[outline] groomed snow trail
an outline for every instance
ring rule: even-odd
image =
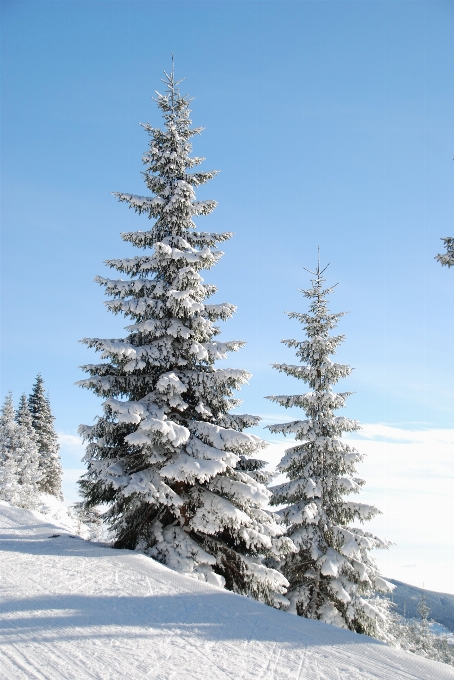
[[[48,522],[44,516],[0,503],[0,567],[1,571],[0,676],[1,680],[79,680],[83,679],[224,680],[411,680],[454,679],[454,669],[388,647],[374,640],[315,621],[298,618],[250,600],[179,575],[146,557],[130,551],[114,550],[73,537],[64,529]]]

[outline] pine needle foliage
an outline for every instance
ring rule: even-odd
[[[205,284],[200,272],[214,267],[223,254],[216,245],[229,239],[232,233],[209,233],[197,230],[193,218],[211,214],[217,204],[214,200],[196,201],[195,189],[212,179],[217,172],[192,171],[205,159],[191,156],[191,138],[201,133],[201,128],[191,128],[189,99],[180,93],[173,71],[164,78],[166,90],[155,99],[164,119],[164,129],[143,125],[151,140],[143,159],[145,182],[152,195],[113,194],[132,209],[154,221],[149,230],[122,233],[123,240],[146,252],[131,258],[107,260],[107,266],[130,277],[125,280],[96,277],[110,298],[106,308],[133,320],[124,339],[84,339],[87,346],[101,353],[106,362],[84,366],[90,377],[78,383],[104,398],[104,412],[94,426],[81,426],[80,432],[88,442],[86,457],[88,471],[80,483],[87,508],[102,504],[108,507],[105,517],[115,538],[115,546],[141,550],[179,572],[273,604],[280,604],[287,582],[281,574],[263,564],[266,558],[282,556],[294,547],[273,515],[264,508],[270,495],[263,483],[263,463],[251,456],[265,445],[257,436],[242,431],[258,423],[258,417],[230,413],[240,402],[233,393],[251,377],[245,370],[215,367],[215,362],[242,348],[242,341],[220,342],[217,321],[229,319],[236,309],[229,303],[208,304],[206,300],[216,292],[216,286]]]
[[[449,267],[454,266],[454,237],[447,237],[441,239],[444,243],[446,251],[445,253],[436,255],[435,259],[443,265]]]
[[[18,408],[16,412],[15,419],[18,424],[23,426],[27,432],[28,436],[37,444],[37,436],[35,430],[33,426],[33,421],[31,413],[29,408],[27,396],[24,392],[20,398]]]
[[[293,613],[378,637],[386,621],[388,605],[375,597],[375,590],[387,591],[393,588],[380,575],[369,551],[373,548],[386,548],[389,544],[352,523],[356,521],[362,523],[380,512],[375,507],[347,499],[349,495],[358,493],[365,482],[356,476],[355,464],[363,459],[356,449],[342,441],[342,434],[356,431],[361,428],[357,421],[335,415],[336,410],[344,407],[350,392],[333,392],[333,385],[352,372],[349,366],[333,362],[330,357],[344,340],[344,336],[330,334],[344,313],[329,313],[327,299],[334,289],[324,287],[325,280],[319,264],[309,289],[301,291],[309,302],[309,313],[290,312],[287,316],[302,323],[306,338],[301,340],[283,340],[284,345],[295,349],[301,365],[274,364],[274,368],[309,385],[311,391],[301,395],[267,397],[272,401],[286,408],[302,408],[307,419],[268,426],[272,433],[295,436],[295,446],[287,450],[278,467],[279,472],[286,474],[288,481],[271,488],[273,494],[272,505],[282,506],[278,513],[288,526],[288,534],[299,551],[289,555],[282,566],[282,571],[291,584],[287,594]]]
[[[14,445],[14,433],[16,428],[14,408],[12,402],[12,395],[10,392],[6,397],[0,415],[0,499],[10,503],[16,506],[20,501],[19,468]]]

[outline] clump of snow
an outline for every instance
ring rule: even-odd
[[[37,496],[36,506],[32,509],[19,508],[10,503],[0,500],[0,505],[6,508],[11,508],[18,511],[23,510],[32,514],[40,522],[47,522],[59,528],[59,529],[89,541],[100,541],[106,544],[110,544],[110,537],[108,529],[102,522],[102,515],[98,509],[94,509],[89,517],[80,506],[83,504],[77,504],[67,507],[65,503],[50,494],[42,493]]]
[[[72,533],[76,533],[79,535],[85,535],[84,529],[78,527],[78,523],[71,511],[65,504],[54,496],[49,494],[42,493],[39,496],[36,508],[36,512],[48,520],[58,523],[61,527],[66,529]]]

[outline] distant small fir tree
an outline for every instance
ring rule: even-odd
[[[427,599],[425,594],[423,590],[420,596],[418,607],[418,612],[421,621],[424,627],[428,628],[429,623],[428,618],[430,611],[430,609],[427,603]]]
[[[446,253],[436,255],[434,258],[444,266],[448,266],[449,267],[454,266],[454,237],[446,237],[441,239],[444,243],[446,249]]]
[[[63,501],[62,488],[62,470],[58,439],[54,426],[54,417],[51,410],[49,398],[45,394],[43,377],[38,374],[29,397],[28,404],[32,420],[32,424],[36,434],[36,438],[39,454],[39,465],[42,475],[39,485],[40,491],[54,496]]]
[[[332,386],[352,371],[349,366],[333,362],[330,357],[345,337],[338,335],[329,335],[343,313],[332,314],[328,312],[327,297],[334,289],[324,287],[323,272],[318,264],[310,289],[302,291],[310,303],[309,313],[288,313],[289,317],[302,323],[307,338],[299,340],[283,340],[284,344],[295,349],[301,365],[274,364],[277,370],[307,383],[312,391],[301,395],[267,397],[285,408],[303,408],[307,419],[268,426],[272,433],[295,434],[296,445],[286,451],[278,467],[279,472],[287,474],[288,482],[272,487],[272,505],[285,506],[277,512],[288,526],[288,535],[298,548],[298,552],[288,556],[281,569],[291,584],[288,593],[293,613],[378,637],[386,621],[389,604],[375,597],[375,590],[386,592],[394,587],[382,578],[370,553],[372,548],[387,548],[389,543],[352,524],[356,520],[362,523],[380,512],[375,507],[346,499],[349,495],[358,493],[365,482],[356,477],[355,464],[364,458],[355,449],[341,440],[342,434],[361,429],[357,421],[335,415],[336,410],[345,406],[349,392],[334,393]]]

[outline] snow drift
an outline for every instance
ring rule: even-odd
[[[99,544],[91,543],[71,534],[67,528],[39,513],[13,507],[3,502],[0,506],[0,567],[1,571],[0,680],[61,680],[146,678],[156,680],[185,679],[338,680],[442,680],[454,677],[452,668],[389,647],[375,640],[319,622],[296,617],[243,597],[180,575],[144,556],[127,550],[114,550]]]

